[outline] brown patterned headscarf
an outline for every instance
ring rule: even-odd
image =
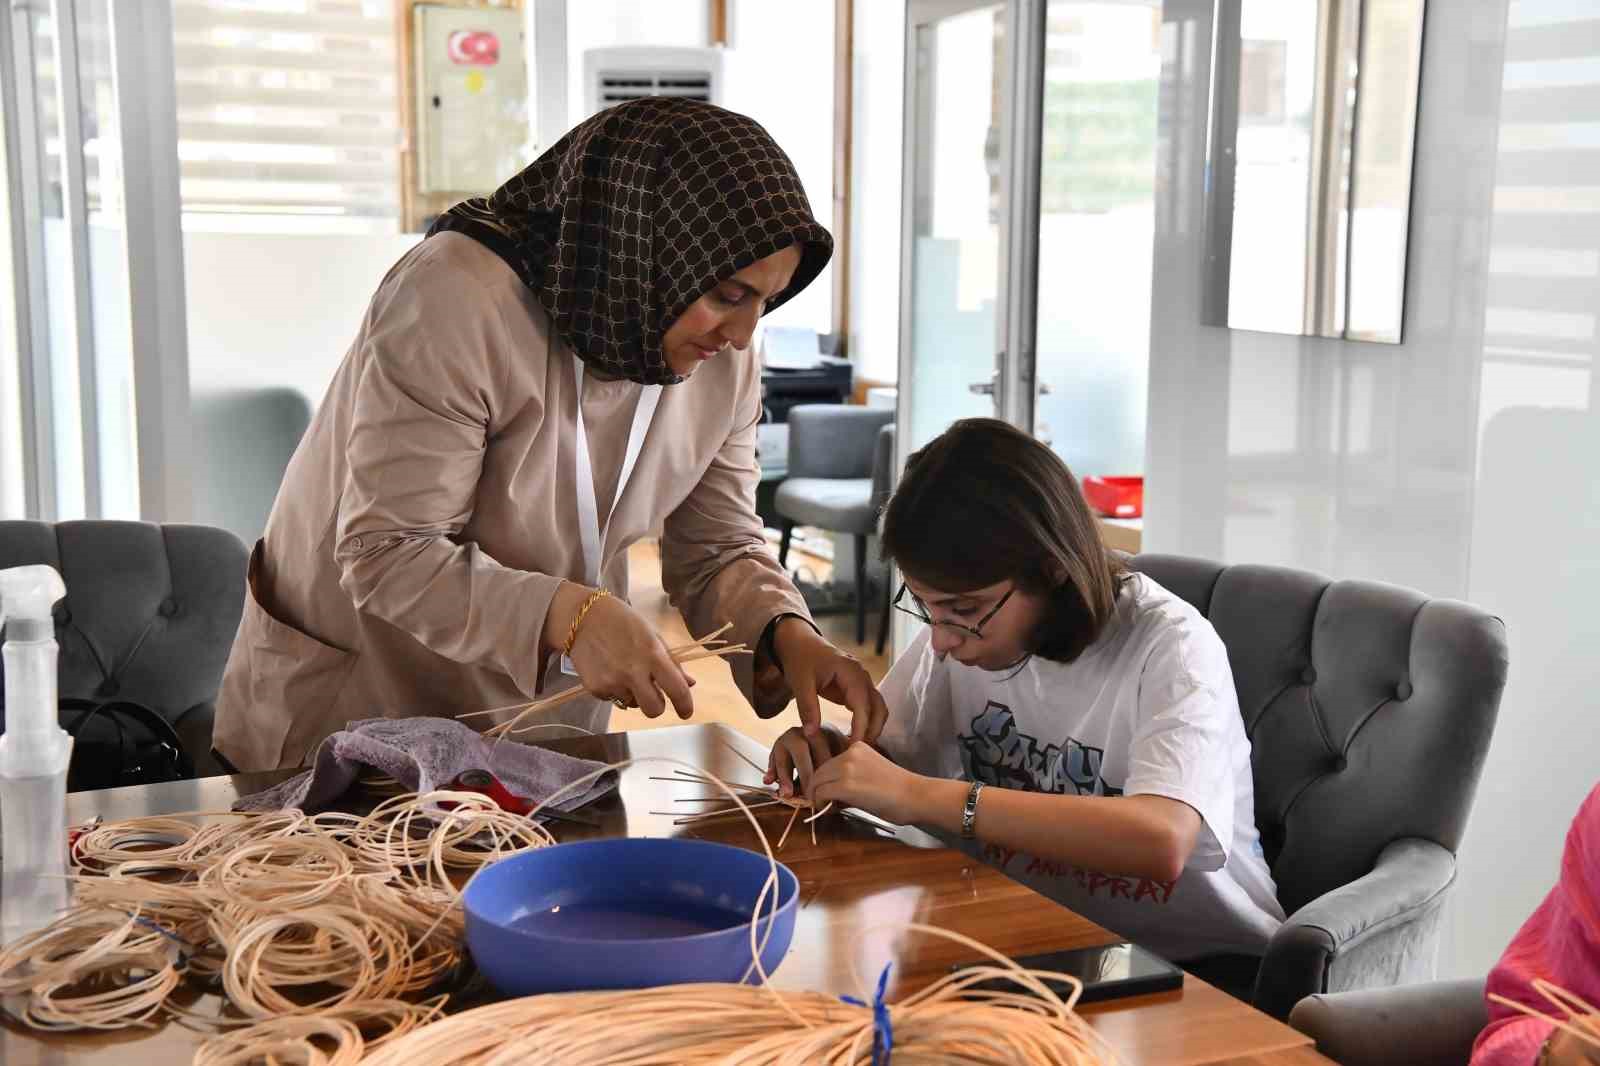
[[[427,235],[453,230],[475,238],[506,261],[547,309],[557,330],[587,366],[605,376],[659,385],[681,381],[666,365],[661,343],[666,330],[701,295],[743,268],[790,245],[801,245],[801,261],[788,287],[768,301],[768,311],[796,295],[820,273],[832,254],[831,234],[815,220],[792,162],[766,131],[752,119],[703,102],[653,96],[615,106],[582,123],[488,197],[464,201],[437,218]]]

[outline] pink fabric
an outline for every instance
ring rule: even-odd
[[[1600,1005],[1600,789],[1598,785],[1582,804],[1569,829],[1558,883],[1517,933],[1488,978],[1486,990],[1548,1013],[1557,1013],[1533,986],[1534,979],[1546,979],[1594,1005]],[[1550,1024],[1492,1002],[1487,1005],[1490,1022],[1476,1041],[1470,1066],[1530,1066],[1552,1030]]]

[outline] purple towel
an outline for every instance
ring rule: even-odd
[[[537,802],[606,765],[511,741],[497,744],[459,721],[435,717],[379,718],[354,721],[321,742],[312,769],[258,793],[238,799],[232,807],[241,811],[268,811],[297,808],[312,814],[328,807],[350,788],[364,768],[370,767],[399,781],[408,791],[425,792],[445,787],[463,770],[488,769],[514,794]],[[566,795],[553,806],[569,811],[614,790],[617,776],[612,772]]]

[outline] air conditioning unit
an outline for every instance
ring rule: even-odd
[[[625,101],[650,96],[677,96],[722,104],[725,93],[725,50],[721,48],[635,47],[610,47],[587,50],[584,55],[585,117]]]

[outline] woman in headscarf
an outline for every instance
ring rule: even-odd
[[[286,473],[263,538],[252,553],[245,610],[219,693],[213,746],[226,762],[247,771],[302,764],[328,734],[361,717],[449,716],[516,703],[581,683],[599,698],[578,700],[548,718],[603,733],[614,705],[692,714],[691,682],[652,627],[627,604],[627,547],[660,530],[665,589],[696,635],[733,623],[729,637],[759,650],[731,661],[736,680],[758,714],[769,717],[797,698],[803,721],[818,726],[818,694],[850,707],[856,738],[874,739],[884,723],[884,704],[861,665],[820,637],[796,591],[765,545],[754,504],[761,368],[748,346],[759,316],[792,298],[821,272],[832,252],[831,236],[814,219],[792,163],[761,126],[748,118],[696,101],[654,97],[617,106],[581,124],[493,195],[453,207],[386,276]]]

